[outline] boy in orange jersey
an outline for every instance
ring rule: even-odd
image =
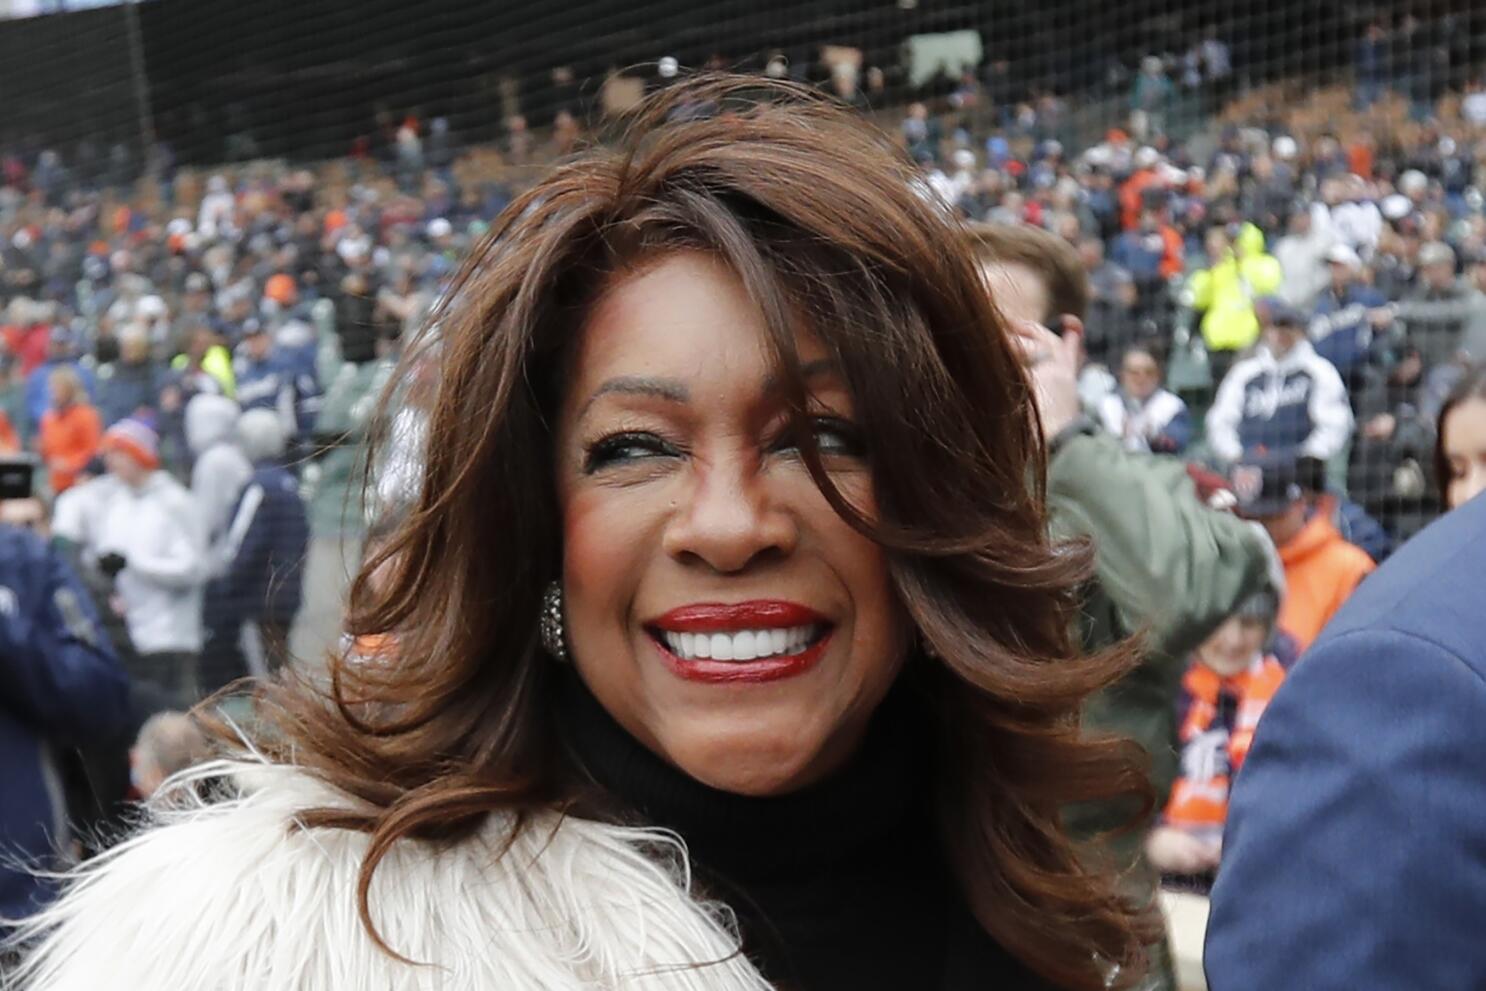
[[[1285,670],[1272,648],[1278,601],[1269,589],[1251,597],[1197,649],[1182,680],[1179,731],[1182,766],[1159,824],[1147,837],[1146,852],[1151,862],[1166,875],[1188,879],[1188,886],[1207,889],[1219,862],[1230,787],[1248,752],[1259,718],[1284,679]]]

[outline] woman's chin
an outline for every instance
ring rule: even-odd
[[[724,733],[709,732],[683,741],[668,749],[667,758],[690,777],[716,790],[752,797],[786,794],[813,783],[834,768],[823,766],[821,749],[799,734],[781,737],[759,735],[755,733]]]

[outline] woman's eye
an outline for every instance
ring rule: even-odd
[[[654,434],[641,432],[627,432],[612,435],[599,439],[588,446],[584,462],[585,473],[592,473],[609,466],[655,458],[676,457],[679,453],[675,447]]]
[[[835,417],[818,417],[809,418],[810,429],[819,452],[824,456],[837,456],[860,457],[863,452],[858,429],[848,421]],[[780,442],[780,450],[792,450],[796,447],[793,437],[787,434]]]

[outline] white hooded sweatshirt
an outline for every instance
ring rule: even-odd
[[[253,474],[253,466],[240,444],[237,426],[241,411],[234,401],[223,396],[202,393],[188,403],[185,413],[185,430],[187,442],[196,459],[192,468],[191,489],[212,555],[209,569],[213,578],[225,568],[222,546],[231,517],[238,500]]]
[[[142,654],[199,651],[203,643],[202,599],[206,576],[206,538],[195,504],[188,492],[166,472],[156,470],[137,488],[119,483],[111,493],[92,540],[100,557],[114,552],[126,558],[126,566],[117,578],[117,591],[124,604],[125,619],[133,646]]]

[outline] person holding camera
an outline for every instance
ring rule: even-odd
[[[128,680],[100,630],[89,599],[66,563],[34,529],[0,520],[0,920],[19,920],[39,909],[53,894],[51,881],[24,866],[61,867],[72,850],[59,781],[58,748],[110,739],[125,730],[129,716]],[[0,504],[29,500],[34,464],[23,461],[0,462]],[[6,922],[0,921],[0,937],[6,934]]]
[[[96,566],[115,582],[114,606],[124,617],[137,657],[135,677],[163,688],[181,707],[189,707],[197,698],[197,660],[203,641],[202,602],[208,569],[205,528],[190,493],[160,467],[157,434],[142,420],[126,418],[107,430],[100,446],[108,472],[120,483],[105,504],[94,538]]]

